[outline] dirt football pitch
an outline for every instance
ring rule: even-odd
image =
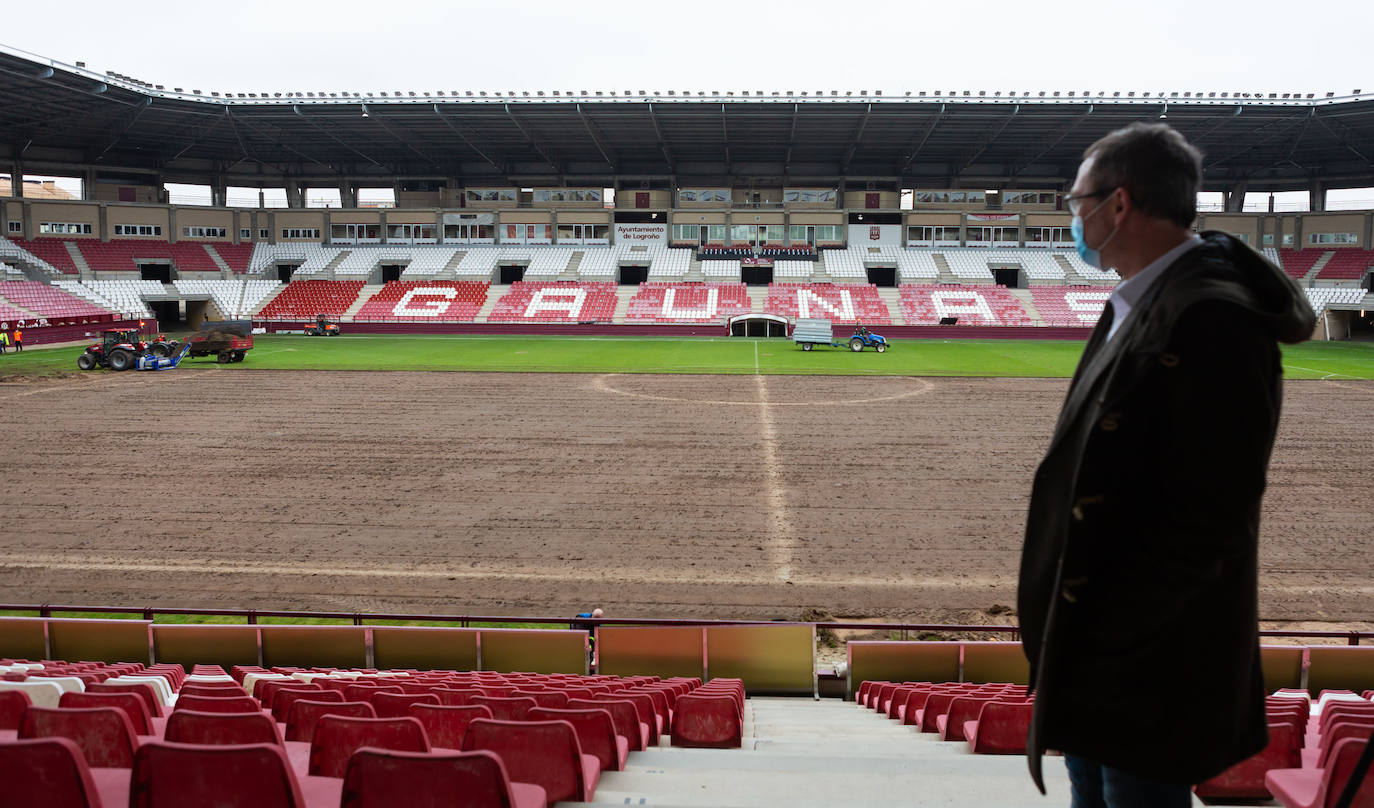
[[[1048,438],[1068,380],[254,371],[206,369],[0,384],[0,590],[8,602],[568,616],[599,605],[611,616],[794,619],[810,608],[849,618],[984,622],[1015,603],[1015,579],[1030,477]],[[1368,536],[1374,521],[1374,381],[1287,382],[1283,422],[1272,465],[1262,532],[1261,613],[1265,620],[1357,625],[1374,614]]]

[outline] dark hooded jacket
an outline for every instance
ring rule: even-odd
[[[1205,232],[1199,245],[1166,268],[1133,307],[1112,340],[1105,340],[1112,318],[1104,312],[1085,349],[1049,447],[1034,479],[1020,574],[1017,606],[1037,702],[1028,743],[1031,772],[1039,786],[1042,752],[1054,749],[1160,781],[1197,784],[1263,748],[1267,741],[1257,622],[1257,564],[1260,505],[1281,406],[1280,342],[1297,343],[1311,337],[1316,317],[1298,284],[1243,243],[1223,233]]]

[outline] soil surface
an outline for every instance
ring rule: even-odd
[[[1030,478],[1049,437],[1068,380],[304,372],[207,369],[0,384],[0,593],[11,603],[346,610],[483,615],[569,615],[601,605],[610,617],[797,618],[808,608],[842,619],[1009,623]],[[1374,584],[1369,569],[1374,480],[1374,382],[1290,382],[1264,509],[1260,612],[1265,620],[1352,625],[1374,615]]]

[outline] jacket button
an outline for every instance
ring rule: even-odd
[[[1102,431],[1113,432],[1119,428],[1120,422],[1120,413],[1110,413],[1101,419],[1099,426]]]
[[[1179,363],[1179,358],[1177,354],[1169,353],[1163,353],[1157,358],[1162,366],[1170,368],[1176,367]]]

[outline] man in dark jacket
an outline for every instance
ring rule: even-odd
[[[1312,335],[1315,317],[1303,293],[1291,279],[1239,240],[1222,233],[1193,234],[1201,155],[1169,126],[1137,124],[1104,137],[1088,149],[1068,199],[1079,253],[1088,264],[1115,268],[1123,276],[1089,340],[1033,486],[1020,575],[1019,612],[1036,704],[1028,745],[1031,774],[1042,791],[1041,755],[1051,749],[1065,753],[1076,808],[1190,805],[1190,786],[1261,750],[1267,742],[1257,624],[1257,553],[1260,505],[1282,399],[1279,342],[1297,343]]]

